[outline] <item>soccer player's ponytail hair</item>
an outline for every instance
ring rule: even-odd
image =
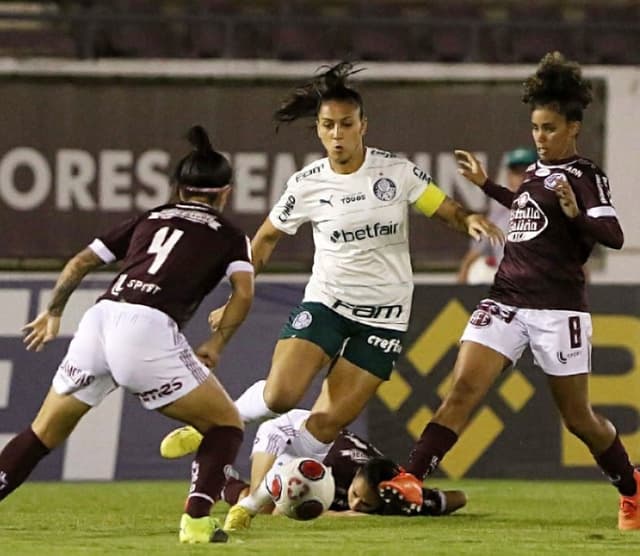
[[[278,125],[282,123],[289,123],[301,118],[316,117],[322,103],[331,100],[343,101],[352,103],[360,109],[360,116],[364,118],[364,105],[361,95],[347,84],[348,78],[363,69],[356,69],[353,63],[343,61],[331,67],[323,66],[319,69],[328,68],[324,72],[317,75],[310,81],[301,85],[291,92],[282,102],[281,106],[274,114],[274,119]]]
[[[592,102],[592,84],[583,78],[581,69],[578,63],[566,60],[560,52],[556,51],[545,54],[539,63],[536,73],[528,78],[523,85],[522,101],[530,106],[531,110],[544,106],[551,105],[569,121],[582,121],[584,109]]]
[[[216,194],[223,188],[231,183],[232,169],[229,162],[225,156],[213,149],[208,134],[202,126],[196,125],[188,129],[187,138],[193,149],[179,161],[174,173],[174,180],[178,187],[190,194]]]

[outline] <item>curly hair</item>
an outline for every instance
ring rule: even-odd
[[[546,54],[541,60],[535,73],[524,82],[523,89],[522,101],[530,106],[532,110],[538,107],[551,105],[569,121],[583,121],[583,110],[592,102],[592,83],[583,78],[581,69],[578,63],[567,60],[558,50]]]
[[[322,66],[318,68],[327,70],[317,75],[311,80],[293,90],[282,102],[280,108],[274,112],[274,120],[278,123],[289,123],[301,118],[316,117],[322,103],[329,100],[336,100],[350,102],[357,106],[360,110],[361,117],[364,116],[364,105],[361,95],[354,89],[347,84],[348,78],[365,68],[356,68],[354,63],[343,61],[333,66]]]

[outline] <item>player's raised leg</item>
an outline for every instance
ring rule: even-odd
[[[246,389],[234,403],[240,414],[242,421],[247,424],[266,419],[270,419],[278,415],[268,409],[264,400],[264,391],[266,380],[259,380]],[[168,459],[180,458],[196,451],[202,440],[202,435],[196,428],[187,425],[175,429],[165,436],[161,442],[160,447],[161,456]]]

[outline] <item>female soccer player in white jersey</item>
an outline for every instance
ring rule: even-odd
[[[283,234],[294,235],[303,223],[311,223],[315,248],[313,268],[301,305],[294,309],[276,345],[268,378],[248,390],[237,403],[244,419],[248,421],[283,413],[297,406],[317,373],[330,362],[334,362],[310,415],[293,443],[292,450],[323,460],[339,432],[356,418],[381,384],[388,379],[402,348],[403,337],[409,323],[413,286],[409,247],[409,209],[412,204],[429,217],[435,216],[457,230],[476,238],[486,237],[494,241],[503,241],[502,231],[481,215],[471,214],[439,189],[427,173],[410,162],[381,149],[366,147],[364,141],[368,124],[361,95],[346,83],[353,69],[350,63],[340,63],[293,91],[275,114],[277,123],[287,123],[302,118],[315,118],[317,134],[328,155],[291,176],[283,194],[251,241],[256,274],[264,268]],[[215,312],[209,321],[213,328],[220,328]],[[178,448],[169,455],[180,455]]]
[[[54,378],[51,388],[31,426],[11,440],[0,454],[0,501],[22,484],[41,459],[67,438],[84,414],[99,403],[119,385],[136,395],[145,409],[153,409],[194,427],[204,435],[192,465],[192,481],[180,526],[179,540],[186,543],[223,542],[227,536],[210,516],[211,505],[219,498],[225,479],[223,468],[234,461],[243,436],[243,425],[237,410],[218,380],[208,371],[217,361],[219,353],[248,313],[253,299],[253,269],[248,238],[221,215],[230,190],[231,168],[225,157],[213,150],[204,128],[195,125],[188,134],[193,148],[178,164],[175,175],[180,201],[152,209],[128,220],[100,236],[68,262],[60,274],[47,309],[25,326],[27,349],[39,350],[58,335],[61,316],[69,297],[87,273],[106,263],[122,260],[121,271],[101,298],[85,313]],[[232,293],[217,331],[194,352],[180,331],[201,301],[227,275],[232,285]]]
[[[635,471],[612,423],[594,412],[589,401],[588,386],[591,361],[591,319],[588,309],[583,268],[596,242],[617,250],[623,246],[623,234],[613,206],[607,177],[593,162],[579,155],[576,144],[585,109],[591,101],[591,84],[582,78],[580,67],[556,52],[545,55],[536,72],[524,84],[523,102],[530,106],[532,134],[540,159],[526,171],[522,185],[514,192],[492,183],[476,158],[466,151],[458,151],[461,173],[488,195],[510,208],[511,213],[504,258],[498,270],[488,299],[483,300],[472,315],[462,337],[452,388],[415,445],[407,470],[420,480],[434,470],[465,428],[469,418],[498,376],[509,366],[517,361],[528,344],[536,361],[545,373],[555,402],[567,428],[586,444],[603,473],[609,477],[621,495],[618,525],[620,529],[640,529],[640,473]],[[411,474],[385,485],[387,498],[403,490],[405,484],[411,482]]]

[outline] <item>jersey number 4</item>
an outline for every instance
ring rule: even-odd
[[[170,253],[184,233],[182,230],[174,229],[166,226],[159,229],[154,235],[151,243],[147,251],[148,254],[156,255],[147,272],[150,274],[155,275],[167,259]]]

